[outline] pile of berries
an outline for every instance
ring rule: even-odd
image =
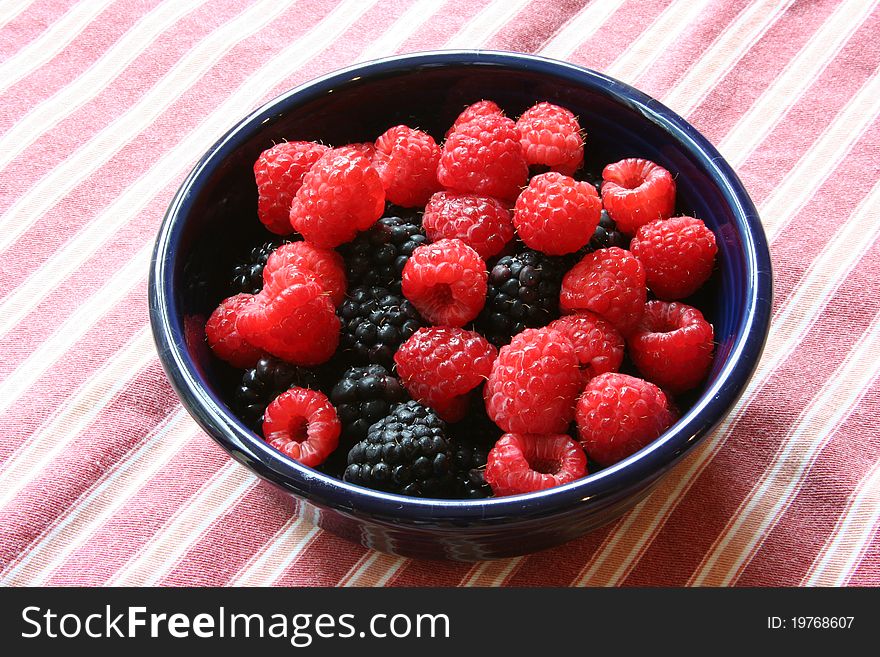
[[[584,131],[571,111],[545,101],[512,120],[493,101],[483,100],[465,108],[440,143],[427,133],[404,125],[393,126],[373,142],[331,147],[313,142],[282,142],[264,151],[254,165],[260,221],[276,239],[249,248],[250,256],[230,271],[228,293],[204,326],[213,355],[242,372],[230,405],[271,445],[304,465],[320,468],[355,485],[407,495],[446,498],[473,498],[519,494],[565,484],[633,455],[670,428],[679,415],[678,403],[703,383],[713,362],[713,327],[689,301],[713,273],[717,252],[715,237],[699,218],[676,214],[676,186],[673,174],[650,160],[631,158],[605,165],[598,190],[594,172],[584,171]]]

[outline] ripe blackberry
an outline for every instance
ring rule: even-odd
[[[361,440],[365,437],[370,426],[388,415],[393,404],[408,400],[407,392],[396,377],[392,376],[381,364],[362,367],[352,367],[347,370],[333,388],[330,394],[330,400],[336,408],[338,417],[342,423],[343,436],[354,441]]]
[[[318,381],[314,372],[305,368],[292,365],[274,357],[268,356],[260,359],[254,367],[246,370],[235,393],[235,403],[239,416],[247,426],[259,432],[266,407],[278,396],[293,386],[305,388],[318,389]]]
[[[490,497],[492,492],[484,477],[488,454],[494,444],[503,433],[488,416],[481,396],[476,396],[464,420],[449,426],[453,444],[453,464],[455,475],[455,495],[463,499],[478,499]]]
[[[393,364],[393,357],[398,347],[424,324],[421,318],[413,305],[399,293],[393,293],[386,288],[370,286],[361,286],[350,289],[349,295],[336,312],[341,319],[340,350],[357,363],[376,363],[391,368]]]
[[[512,336],[527,328],[541,327],[558,317],[558,303],[561,284],[565,269],[562,259],[551,257],[530,249],[524,249],[515,254],[501,257],[488,275],[488,288],[485,306],[477,321],[478,328],[488,339],[499,347],[509,343]]]
[[[269,257],[278,246],[289,242],[289,240],[269,240],[253,248],[246,257],[235,265],[232,271],[230,294],[244,293],[253,294],[259,293],[263,287],[263,271]]]
[[[608,248],[614,246],[621,248],[628,249],[630,240],[619,231],[615,222],[604,209],[601,212],[599,225],[597,226],[591,239],[586,248],[590,251],[594,251],[601,248]]]
[[[412,252],[419,246],[428,242],[417,216],[410,213],[398,213],[402,216],[393,215],[382,217],[368,230],[361,233],[351,242],[340,248],[346,261],[349,285],[353,287],[365,285],[386,287],[399,293],[402,270]]]
[[[379,490],[420,497],[446,498],[454,493],[453,459],[445,422],[431,410],[414,401],[410,401],[395,406],[389,415],[371,426],[365,439],[360,441],[348,452],[348,463],[343,478],[347,482]]]

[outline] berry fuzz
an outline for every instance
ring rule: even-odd
[[[379,175],[386,192],[387,201],[405,207],[424,206],[431,194],[438,190],[437,171],[440,154],[440,149],[431,136],[424,132],[410,128],[404,125],[399,125],[389,129],[376,140],[373,164]]]
[[[627,235],[634,235],[640,226],[658,219],[666,219],[671,216],[675,205],[676,185],[670,172],[649,160],[634,158],[629,158],[606,166],[603,171],[603,180],[601,191],[603,205],[620,230]]]
[[[507,433],[497,442],[488,455],[485,478],[496,496],[508,496],[542,490],[565,484],[583,477],[587,472],[587,461],[583,449],[567,434],[552,434],[542,435]]]
[[[531,166],[543,166],[566,175],[572,175],[583,163],[584,144],[583,133],[576,117],[569,110],[547,102],[540,102],[530,108],[520,116],[516,123],[521,135],[521,142],[527,163]]]
[[[269,231],[281,235],[285,235],[291,232],[290,217],[290,209],[293,198],[301,186],[304,176],[324,153],[329,150],[326,146],[313,142],[296,141],[280,143],[264,151],[254,164],[254,173],[258,191],[258,217]]]
[[[314,467],[321,464],[337,448],[341,427],[335,409],[324,394],[318,391],[302,388],[293,388],[280,395],[267,407],[263,423],[263,433],[268,444],[306,466]]]
[[[472,248],[485,260],[501,252],[514,235],[514,229],[510,211],[500,202],[494,198],[472,194],[463,194],[451,192],[438,192],[431,197],[426,206],[423,217],[423,226],[427,235],[432,241],[457,238]]]

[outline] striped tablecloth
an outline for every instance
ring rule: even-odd
[[[880,120],[880,5],[868,0],[307,0],[295,2],[224,0],[4,0],[0,10],[0,583],[19,585],[880,585]],[[647,91],[687,118],[713,142],[737,170],[760,210],[771,245],[775,271],[774,315],[767,348],[753,381],[727,421],[682,463],[647,500],[612,525],[563,547],[521,558],[474,564],[419,562],[367,551],[297,518],[295,504],[230,460],[183,411],[159,366],[148,325],[146,293],[147,262],[164,209],[196,158],[240,116],[294,85],[345,65],[390,54],[441,48],[485,48],[539,53],[603,71]]]

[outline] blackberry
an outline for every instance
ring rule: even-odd
[[[343,436],[356,441],[364,439],[370,426],[388,415],[393,404],[408,400],[408,394],[396,377],[392,376],[381,364],[362,367],[350,367],[332,389],[330,396],[331,403],[336,407],[337,413],[343,427]]]
[[[564,261],[530,249],[524,249],[517,253],[500,258],[489,273],[487,294],[485,306],[477,320],[477,326],[486,338],[498,346],[507,345],[512,337],[526,328],[542,327],[557,317],[561,282],[566,269]]]
[[[290,364],[270,356],[259,359],[254,368],[246,370],[235,392],[235,405],[242,420],[246,425],[259,432],[262,425],[262,418],[266,408],[278,395],[294,386],[315,389],[319,388],[316,375],[310,370]]]
[[[402,271],[409,257],[415,249],[428,241],[418,219],[411,216],[386,216],[381,218],[368,230],[361,233],[351,242],[341,248],[347,267],[349,286],[354,287],[363,285],[387,287],[395,292],[399,292]]]
[[[630,241],[624,234],[617,230],[617,225],[604,209],[601,212],[600,222],[587,246],[584,254],[603,248],[617,247],[629,250]]]
[[[357,363],[374,363],[384,365],[390,369],[393,365],[393,357],[398,347],[424,323],[413,305],[400,294],[393,293],[386,288],[366,286],[351,289],[348,296],[336,312],[341,319],[340,350]]]
[[[478,499],[491,496],[492,492],[484,477],[484,473],[487,462],[488,453],[503,433],[488,416],[481,396],[475,396],[472,401],[471,408],[463,420],[450,426],[450,433],[452,441],[453,465],[455,476],[455,493],[457,497],[465,499]]]
[[[269,240],[255,247],[249,252],[248,256],[234,266],[232,273],[230,295],[241,293],[258,294],[263,288],[263,271],[269,257],[273,251],[281,245],[289,242],[289,240]]]
[[[420,497],[446,498],[454,494],[455,482],[450,445],[447,435],[447,425],[434,412],[414,400],[395,406],[389,415],[371,426],[365,439],[360,441],[348,452],[348,463],[343,478],[347,482],[379,490]]]

